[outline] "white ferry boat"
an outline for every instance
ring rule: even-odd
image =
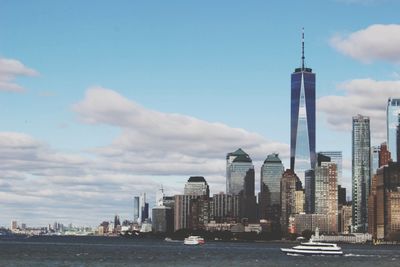
[[[202,237],[198,236],[190,236],[184,239],[184,244],[187,245],[200,245],[205,243],[204,239]]]
[[[343,253],[340,247],[333,243],[329,243],[313,242],[311,239],[309,242],[305,242],[293,247],[294,248],[281,248],[281,251],[287,254],[314,255],[343,255]]]

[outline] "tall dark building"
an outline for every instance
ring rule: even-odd
[[[316,128],[315,124],[316,118],[315,83],[316,77],[311,68],[306,68],[304,60],[304,33],[303,31],[302,46],[302,64],[301,68],[296,68],[294,72],[291,76],[291,130],[290,153],[290,167],[300,178],[304,185],[304,179],[305,171],[314,168],[316,161]]]
[[[346,200],[346,188],[342,187],[340,186],[342,185],[338,185],[338,204],[341,205],[346,205],[347,201]]]
[[[315,212],[315,171],[311,169],[305,172],[305,212],[311,214]]]

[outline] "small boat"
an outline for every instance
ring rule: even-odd
[[[184,244],[187,245],[200,245],[205,243],[204,239],[202,237],[198,236],[190,236],[184,239]]]
[[[343,255],[343,253],[340,247],[333,243],[328,243],[314,242],[311,240],[308,242],[300,243],[300,245],[295,246],[292,248],[281,248],[281,251],[287,254],[306,255]]]

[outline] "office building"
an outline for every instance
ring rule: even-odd
[[[315,212],[315,171],[311,169],[305,172],[305,211],[306,213],[311,214]]]
[[[327,215],[327,224],[326,229],[331,233],[336,233],[338,230],[338,203],[337,180],[336,163],[331,162],[330,158],[318,152],[318,165],[315,169],[315,214],[323,214]]]
[[[290,169],[299,176],[304,185],[305,170],[314,169],[316,158],[315,146],[316,142],[316,136],[315,119],[316,113],[315,90],[315,73],[313,73],[311,68],[305,68],[304,45],[304,33],[303,31],[302,46],[302,64],[301,68],[296,68],[294,72],[291,76],[291,126],[290,155]]]
[[[174,231],[176,231],[180,229],[190,229],[191,225],[191,204],[193,199],[197,199],[198,197],[199,196],[191,195],[175,195],[174,198]]]
[[[256,222],[256,208],[255,185],[255,179],[254,166],[251,159],[249,155],[240,148],[234,152],[227,154],[226,161],[227,194],[239,195],[240,204],[239,213],[240,218],[246,218],[250,222]]]
[[[140,209],[140,198],[137,196],[134,197],[133,208],[133,220],[135,223],[139,223]]]
[[[330,162],[332,162],[336,164],[337,168],[337,184],[340,185],[342,181],[342,168],[343,164],[342,155],[342,151],[322,151],[318,153],[320,153],[324,155],[329,157],[331,159]]]
[[[239,222],[239,195],[235,195],[220,193],[218,194],[214,194],[212,198],[210,210],[211,215],[211,219],[217,223],[234,222]]]
[[[260,183],[259,205],[260,215],[260,219],[266,219],[272,222],[279,223],[280,215],[280,182],[284,171],[284,167],[280,159],[278,154],[274,153],[267,156],[261,168]]]
[[[367,231],[367,210],[368,196],[370,181],[370,177],[371,173],[370,169],[371,165],[370,159],[371,155],[370,134],[370,122],[369,117],[358,115],[353,117],[352,126],[352,206],[352,220],[353,218],[352,227],[353,232],[363,232]]]
[[[296,213],[296,191],[300,190],[302,189],[301,182],[295,173],[291,169],[287,169],[283,174],[281,180],[281,220],[280,218],[281,224],[281,228],[284,233],[288,232],[289,221],[289,217]]]
[[[149,217],[149,205],[146,201],[146,193],[142,193],[140,196],[140,222],[142,223],[146,221]]]
[[[192,195],[203,196],[207,198],[209,197],[209,186],[203,176],[191,176],[185,185],[184,190],[184,194],[187,195]]]
[[[386,166],[384,166],[377,170],[376,192],[376,239],[392,239],[391,235],[399,231],[400,231],[400,163],[395,162],[391,162]],[[370,229],[374,229],[375,227],[370,227]]]
[[[399,121],[398,116],[400,112],[400,99],[395,99],[389,98],[388,100],[386,113],[387,125],[387,141],[388,149],[391,153],[392,159],[397,162],[398,161],[396,152],[397,148],[397,141],[396,143],[397,138],[396,134],[397,128],[399,125]]]
[[[173,221],[173,213],[171,208],[170,207],[162,206],[157,206],[152,209],[152,228],[153,232],[158,233],[172,233],[174,228]]]

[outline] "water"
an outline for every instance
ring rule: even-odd
[[[373,267],[400,266],[400,246],[342,245],[345,256],[288,256],[280,252],[280,247],[290,247],[294,244],[286,243],[236,243],[208,242],[202,246],[186,246],[179,242],[167,242],[159,240],[137,240],[121,238],[93,237],[36,237],[24,239],[0,239],[0,266],[130,266],[245,266],[337,266],[344,267],[348,266]]]

